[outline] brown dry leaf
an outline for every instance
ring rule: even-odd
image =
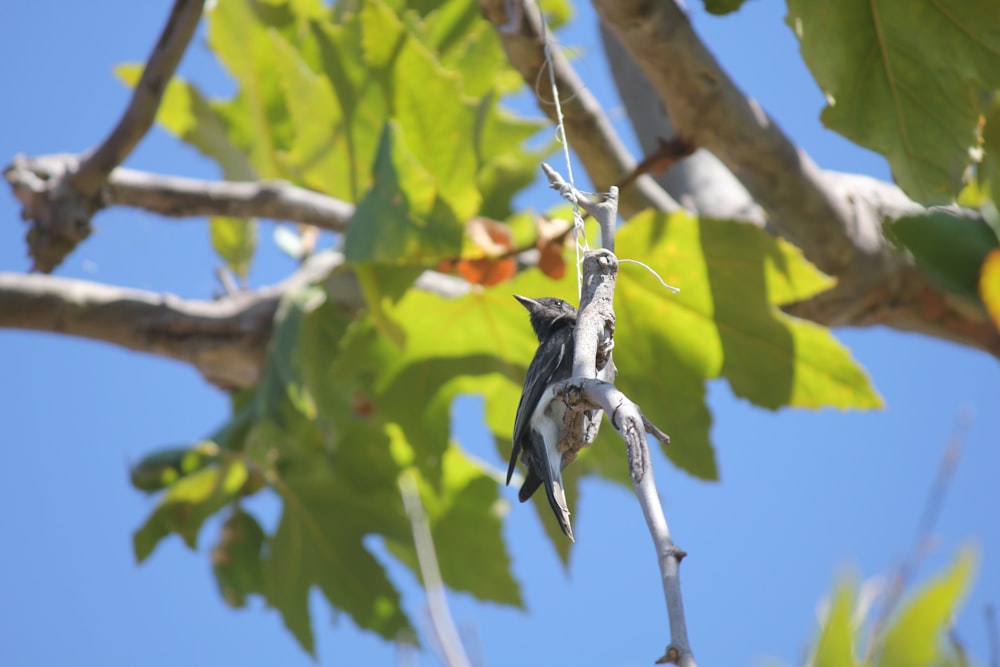
[[[456,261],[452,259],[443,259],[435,266],[435,271],[442,273],[453,273],[456,269]]]
[[[508,280],[514,276],[517,270],[516,260],[511,256],[494,259],[488,258],[468,260],[464,259],[457,262],[456,267],[457,273],[470,283],[486,286],[493,286]]]
[[[555,242],[548,242],[542,245],[540,240],[540,254],[538,262],[538,268],[547,276],[555,280],[559,280],[565,275],[566,269],[566,263],[563,257],[563,245]]]
[[[540,215],[535,217],[538,233],[537,246],[540,252],[538,267],[544,274],[553,279],[557,280],[563,277],[566,271],[566,264],[563,258],[563,252],[569,233],[572,229],[572,222],[558,218],[549,218]]]

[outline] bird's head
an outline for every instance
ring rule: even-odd
[[[578,311],[573,305],[559,298],[545,297],[534,299],[518,295],[513,295],[529,312],[531,325],[540,341],[554,330],[562,326],[575,326]]]

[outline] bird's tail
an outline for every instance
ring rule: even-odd
[[[560,479],[543,480],[536,472],[533,465],[527,469],[525,480],[519,491],[518,497],[520,502],[526,502],[544,482],[545,490],[548,501],[559,523],[561,529],[571,541],[575,541],[570,520],[570,514],[562,485]]]

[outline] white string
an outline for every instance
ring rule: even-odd
[[[539,3],[539,11],[542,33],[545,64],[548,70],[553,102],[557,118],[556,139],[561,144],[566,164],[569,188],[561,189],[562,196],[572,202],[572,208],[578,290],[578,299],[582,294],[582,285],[583,275],[582,266],[584,253],[590,250],[586,236],[583,218],[576,194],[603,196],[604,193],[585,193],[576,189],[573,173],[568,142],[565,132],[565,126],[550,48],[549,31],[541,5]],[[679,289],[666,283],[655,270],[640,261],[632,259],[619,259],[619,263],[632,263],[643,267],[655,277],[663,287],[677,294]]]
[[[572,189],[573,194],[569,197],[572,203],[572,207],[578,287],[578,299],[582,294],[582,284],[583,276],[582,272],[583,252],[590,250],[586,237],[583,218],[575,194],[575,185],[568,143],[565,132],[564,120],[555,76],[554,67],[551,55],[548,28],[540,2],[538,6],[541,23],[545,64],[548,69],[553,100],[557,118],[556,139],[562,146],[567,169],[568,182]]]
[[[629,263],[636,264],[644,268],[655,277],[656,277],[662,286],[670,290],[674,293],[678,293],[681,289],[670,285],[663,280],[656,271],[641,261],[627,258],[619,258],[619,263]]]

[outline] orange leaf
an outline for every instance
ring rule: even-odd
[[[512,278],[516,274],[517,264],[513,256],[497,259],[489,259],[459,260],[456,265],[456,272],[470,283],[486,286],[496,285]]]
[[[553,242],[547,242],[540,245],[540,256],[538,262],[538,268],[547,276],[555,280],[559,280],[565,275],[566,269],[566,263],[563,257],[563,247],[561,243]]]

